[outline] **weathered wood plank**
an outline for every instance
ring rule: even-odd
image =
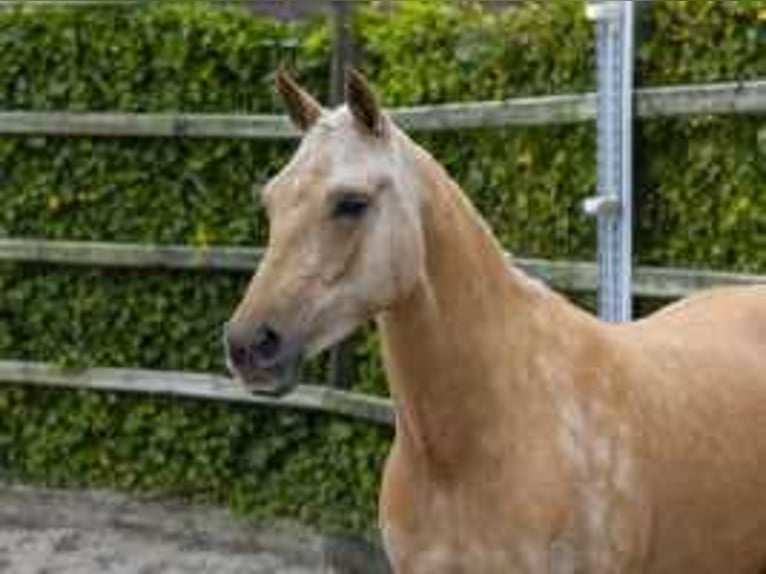
[[[666,268],[638,267],[635,272],[635,294],[639,296],[663,298],[678,298],[698,291],[718,287],[737,286],[766,285],[766,275],[745,274],[721,271],[712,271],[677,268]]]
[[[298,134],[285,116],[273,115],[182,114],[167,113],[69,112],[2,111],[0,115],[0,134],[9,135],[86,137],[162,137],[252,139],[280,139],[295,138]]]
[[[684,86],[674,86],[656,87],[637,90],[637,116],[644,118],[709,114],[753,114],[766,112],[766,79],[747,82],[735,82],[715,84],[703,84]]]
[[[65,241],[30,239],[0,238],[0,261],[104,267],[145,268],[180,270],[253,271],[262,253],[262,249],[239,247],[194,247],[190,246],[92,242],[86,241]]]
[[[252,272],[264,250],[244,247],[214,247],[198,248],[187,246],[157,245],[0,238],[0,261],[43,264],[57,264],[96,267],[136,268],[207,271]],[[638,267],[634,274],[634,293],[639,296],[648,297],[677,298],[701,289],[727,285],[766,284],[766,276],[701,270]],[[564,291],[585,292],[596,290],[598,281],[597,265],[590,262],[575,262],[514,258],[513,262],[530,274]]]
[[[151,0],[52,0],[0,0],[0,8],[13,8],[17,7],[36,8],[99,8],[122,7],[136,7],[149,4]]]
[[[301,385],[293,392],[280,399],[250,394],[244,388],[228,378],[211,374],[133,369],[96,368],[81,370],[67,369],[44,363],[7,360],[0,360],[0,384],[11,384],[147,394],[250,404],[276,408],[284,408],[346,416],[388,426],[393,423],[393,412],[389,399],[312,385]]]
[[[154,0],[0,0],[0,8],[7,8],[23,6],[27,8],[48,8],[55,7],[92,9],[118,7],[141,7],[154,5]],[[327,10],[328,6],[335,3],[348,4],[357,4],[359,0],[204,0],[204,4],[241,6],[265,11],[268,15],[269,9],[274,10],[285,9],[284,4],[290,5],[298,5],[302,8],[301,12],[316,13]],[[506,3],[520,2],[524,0],[494,0],[495,2]]]
[[[637,267],[633,274],[633,294],[638,297],[675,299],[686,296],[701,290],[726,286],[766,285],[766,275],[760,275],[704,270],[676,268],[648,267]],[[531,275],[535,276],[564,291],[581,292],[596,291],[598,283],[598,265],[590,262],[572,262],[531,259],[516,259],[515,263]]]
[[[264,115],[190,114],[148,114],[6,111],[0,113],[0,134],[9,135],[118,137],[164,137],[270,139],[295,138],[297,133],[283,116]],[[390,112],[404,127],[416,131],[435,131],[512,126],[535,126],[576,123],[595,119],[595,94],[588,93],[522,98],[498,101],[456,103],[395,109]],[[766,113],[766,79],[751,82],[659,87],[636,90],[637,116],[645,118],[702,114],[743,114]]]
[[[596,95],[591,93],[513,99],[504,101],[459,103],[394,110],[393,114],[403,126],[413,130],[436,131],[482,127],[533,126],[575,123],[592,120],[596,117]],[[645,88],[636,90],[636,115],[642,118],[650,118],[699,114],[741,114],[766,112],[766,81],[759,80],[750,82],[738,82]]]
[[[394,109],[391,113],[395,120],[406,129],[417,131],[443,131],[463,129],[514,126],[535,126],[577,123],[595,118],[596,110],[596,94],[588,93],[510,99],[512,100],[455,103]]]

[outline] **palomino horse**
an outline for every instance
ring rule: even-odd
[[[379,106],[363,78],[352,71],[347,79],[347,105],[328,112],[284,73],[276,82],[292,120],[305,134],[295,156],[267,186],[262,196],[271,221],[270,241],[264,259],[226,330],[229,365],[252,392],[286,393],[294,383],[294,360],[328,347],[374,316],[382,338],[386,371],[396,411],[396,436],[385,470],[380,501],[380,527],[394,571],[400,574],[576,573],[753,574],[766,566],[766,289],[759,287],[711,291],[672,305],[648,319],[620,327],[600,322],[509,265],[500,246],[460,189],[430,155],[401,132]]]

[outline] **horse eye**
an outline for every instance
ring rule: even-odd
[[[332,217],[340,219],[358,219],[366,212],[370,204],[370,200],[367,195],[359,193],[350,192],[341,194],[335,202],[332,211]]]

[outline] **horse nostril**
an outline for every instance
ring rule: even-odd
[[[245,362],[247,358],[247,349],[243,346],[237,344],[233,344],[229,343],[228,348],[228,353],[231,361],[234,365],[238,366],[242,366]]]
[[[281,346],[281,338],[277,332],[267,325],[263,325],[257,331],[253,342],[252,349],[258,361],[269,361],[274,359],[279,353]]]
[[[231,365],[238,368],[244,367],[247,360],[248,350],[247,346],[243,341],[241,336],[231,324],[227,323],[224,327],[223,335],[224,351]]]

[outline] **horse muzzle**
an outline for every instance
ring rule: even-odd
[[[224,325],[224,346],[227,365],[232,374],[252,393],[280,396],[288,393],[297,386],[302,362],[302,344],[295,340],[288,339],[275,328],[267,323],[255,323],[233,322]]]

